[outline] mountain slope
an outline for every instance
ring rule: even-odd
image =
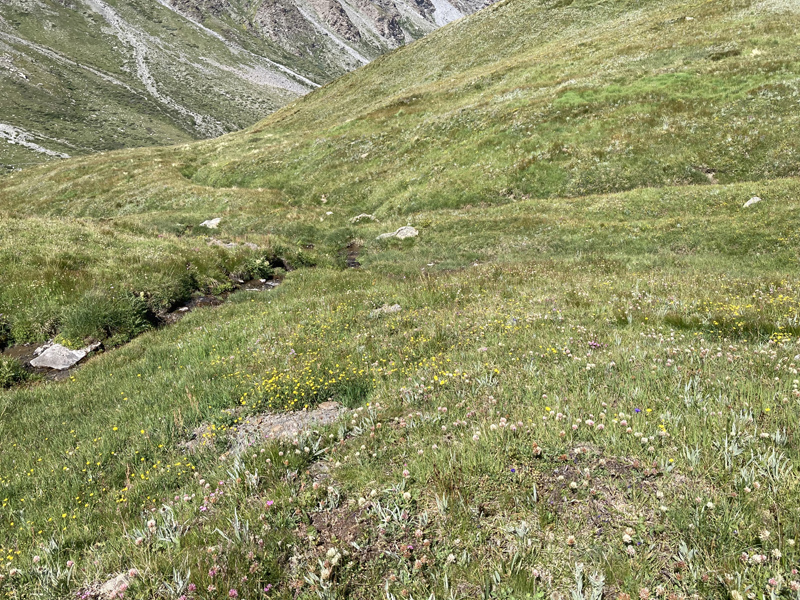
[[[430,207],[507,201],[510,196],[546,197],[617,191],[645,186],[751,181],[799,174],[797,83],[800,67],[796,52],[800,19],[795,6],[758,3],[686,5],[570,4],[513,0],[492,7],[377,61],[290,105],[248,131],[168,152],[174,171],[161,167],[159,178],[176,183],[187,177],[205,188],[270,188],[284,192],[287,202],[316,204],[324,193],[331,203],[379,215],[403,214]],[[105,214],[109,197],[129,212],[125,197],[137,205],[142,190],[132,181],[120,179],[122,156],[92,157],[68,167],[103,173],[102,180],[83,180],[58,167],[40,177],[21,175],[5,180],[2,193],[8,201],[29,197],[32,184],[41,211],[84,215]],[[154,155],[146,151],[123,155],[128,164],[149,168]]]
[[[376,3],[365,1],[351,5],[334,0],[323,2],[173,2],[150,0],[111,3],[104,0],[37,0],[33,2],[7,2],[0,5],[0,140],[0,163],[14,167],[55,158],[123,147],[172,143],[213,136],[247,126],[295,98],[393,48],[419,37],[463,14],[444,0],[438,9],[429,3],[406,4],[401,0]],[[460,8],[470,13],[481,6],[472,0]]]
[[[0,178],[0,348],[0,425],[0,595],[17,598],[98,598],[114,586],[128,598],[435,599],[654,598],[794,598],[800,589],[800,443],[800,181],[798,170],[798,5],[796,1],[704,1],[506,0],[387,55],[303,97],[250,129],[203,142],[104,153],[32,168]],[[35,380],[17,361],[49,337],[74,348],[100,339],[107,347],[57,385]],[[338,421],[281,441],[273,438],[287,422],[307,421],[325,401],[350,408]],[[419,235],[400,241],[383,235],[409,223]]]

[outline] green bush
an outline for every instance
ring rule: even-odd
[[[109,297],[90,292],[77,303],[67,308],[63,313],[61,336],[73,340],[84,340],[90,338],[109,341],[110,345],[122,344],[152,327],[147,302],[143,296],[126,295],[119,297]]]
[[[254,278],[268,279],[273,277],[274,273],[274,269],[270,262],[269,257],[263,256],[261,257],[253,257],[246,260],[243,266],[243,270],[249,277]]]
[[[15,359],[0,356],[0,389],[8,388],[17,383],[24,381],[28,377],[28,373],[23,368],[21,364]]]
[[[184,304],[190,300],[193,294],[200,286],[196,275],[191,272],[177,273],[177,277],[170,273],[168,281],[162,284],[154,291],[150,293],[147,303],[153,313],[158,313],[171,310],[180,305]]]

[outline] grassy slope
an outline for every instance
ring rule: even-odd
[[[68,305],[123,278],[124,263],[101,248],[100,236],[113,234],[114,250],[153,256],[123,280],[136,292],[151,267],[170,279],[156,252],[170,252],[178,265],[198,247],[219,280],[233,261],[185,226],[222,214],[219,237],[314,246],[322,266],[293,272],[276,292],[236,294],[225,307],[192,313],[175,326],[145,335],[90,362],[70,382],[0,392],[3,592],[61,598],[130,567],[141,571],[125,597],[218,597],[235,588],[240,597],[528,598],[572,588],[577,563],[604,575],[606,594],[736,597],[732,592],[790,598],[798,564],[798,364],[798,183],[793,95],[796,16],[725,3],[639,5],[574,3],[561,8],[517,0],[497,6],[394,53],[279,112],[252,130],[192,146],[105,154],[7,177],[2,184],[5,277],[16,285],[28,277]],[[311,435],[298,446],[270,444],[222,462],[224,429],[251,412],[309,406],[331,397],[361,410],[345,423]],[[202,421],[216,424],[219,444],[190,457],[178,447]],[[44,225],[61,228],[49,270],[40,255],[20,251]],[[375,242],[376,235],[408,221],[420,228],[421,237],[402,243]],[[362,246],[361,271],[337,270],[340,250],[353,241]],[[319,578],[330,547],[346,552],[328,580]],[[350,225],[348,218],[372,209],[384,222]],[[23,312],[5,294],[3,307],[16,329]],[[370,311],[386,303],[404,307],[397,315],[377,317]],[[711,60],[734,40],[742,54]],[[186,573],[197,590],[172,593]],[[48,293],[32,292],[28,306],[44,306]],[[741,207],[754,193],[765,199],[750,210]],[[711,185],[702,168],[714,169],[722,185]],[[88,239],[82,255],[69,238]],[[330,469],[321,481],[315,462]]]
[[[51,1],[33,7],[9,4],[0,8],[4,31],[13,37],[0,36],[14,71],[4,70],[0,84],[3,91],[0,106],[3,121],[45,137],[32,140],[51,150],[75,155],[134,146],[149,146],[183,142],[207,136],[191,118],[155,99],[138,77],[132,48],[118,39],[99,14]],[[159,93],[185,107],[220,122],[223,132],[242,128],[297,97],[298,93],[248,80],[244,73],[253,60],[233,54],[221,41],[199,31],[194,25],[154,2],[128,2],[116,7],[122,18],[149,37],[147,63]],[[290,64],[312,77],[324,77],[322,70],[301,59],[292,59],[265,41],[252,40],[249,45],[258,55]],[[50,160],[47,156],[5,142],[0,147],[0,164],[19,167]]]
[[[622,3],[574,3],[567,6],[518,1],[497,6],[381,59],[292,104],[255,128],[204,143],[157,150],[136,150],[87,157],[44,170],[13,175],[0,182],[0,208],[61,217],[138,217],[138,225],[169,236],[212,216],[225,215],[222,234],[266,233],[285,237],[290,243],[323,245],[323,251],[336,252],[355,235],[347,219],[366,211],[395,227],[422,210],[506,204],[514,199],[563,197],[667,185],[758,181],[797,174],[796,46],[798,13],[757,5],[722,3],[635,6]],[[290,212],[261,213],[266,201],[272,206],[301,208]],[[0,298],[0,307],[13,321],[12,300]],[[470,52],[463,52],[462,39],[470,39]]]
[[[797,12],[773,12],[730,3],[634,6],[623,3],[575,3],[565,7],[519,1],[503,4],[382,58],[284,109],[250,131],[174,152],[197,183],[221,187],[237,186],[279,188],[297,202],[316,201],[323,192],[331,202],[393,216],[432,206],[456,206],[475,202],[502,201],[505,194],[551,197],[682,183],[707,183],[710,170],[721,183],[797,174],[796,52]],[[73,204],[70,210],[93,211],[104,209],[103,197],[136,192],[116,183],[83,182],[59,169],[35,188],[42,206],[62,205],[65,186],[101,201],[97,205]],[[114,169],[114,156],[103,159],[87,158],[87,168],[104,174]],[[151,155],[142,152],[133,158],[148,165]],[[470,38],[470,52],[464,52],[460,40]],[[24,182],[15,194],[22,195],[28,188]]]

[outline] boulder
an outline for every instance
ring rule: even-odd
[[[65,370],[72,367],[86,357],[86,355],[100,347],[101,343],[96,343],[78,350],[72,350],[60,344],[53,344],[30,362],[30,365],[37,368],[46,368],[56,370]]]
[[[415,237],[419,235],[418,230],[411,226],[403,226],[398,229],[394,232],[386,233],[382,234],[377,237],[378,240],[394,238],[402,240]]]

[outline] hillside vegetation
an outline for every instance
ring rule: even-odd
[[[214,136],[248,126],[292,100],[325,83],[484,5],[483,0],[457,0],[457,7],[446,0],[407,2],[400,0],[349,3],[345,0],[305,1],[223,0],[42,0],[30,1],[10,0],[0,5],[0,169],[12,169],[72,156],[128,147],[170,144]]]
[[[795,2],[620,2],[505,0],[326,85],[247,130],[200,143],[92,155],[0,178],[0,346],[56,337],[71,346],[102,339],[108,348],[57,385],[28,378],[7,358],[0,365],[0,543],[0,592],[9,597],[96,598],[114,577],[125,598],[488,598],[491,599],[800,598],[800,449],[800,341],[798,91],[800,10]],[[266,412],[309,411],[329,400],[348,410],[335,424],[312,426],[295,441],[242,438]],[[241,279],[273,276],[283,281],[274,291],[237,291],[218,307],[192,310],[173,325],[160,326],[159,317],[202,293],[225,297]],[[420,234],[404,241],[375,238],[408,223]],[[199,226],[219,216],[218,230]]]

